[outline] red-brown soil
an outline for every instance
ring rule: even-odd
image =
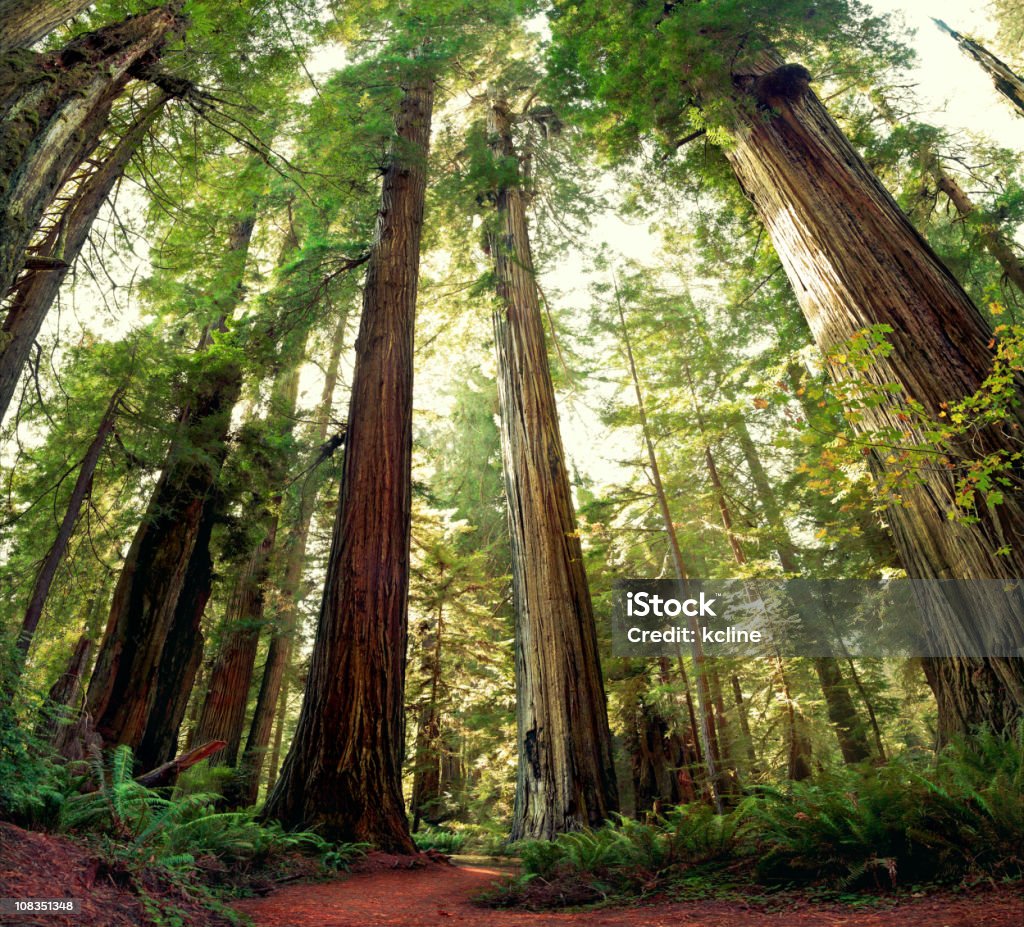
[[[234,907],[252,917],[257,927],[494,927],[557,927],[573,924],[589,927],[671,927],[682,925],[689,927],[1022,927],[1024,923],[1024,896],[1019,888],[1004,887],[968,894],[942,894],[902,901],[890,908],[869,910],[798,903],[786,911],[764,912],[740,902],[704,901],[573,912],[533,913],[481,908],[472,903],[471,897],[507,873],[483,866],[429,866],[418,869],[389,869],[380,861],[370,862],[365,871],[329,883],[289,885],[267,897],[239,902]]]
[[[132,876],[124,867],[104,861],[84,847],[63,837],[23,830],[10,824],[0,823],[0,898],[31,899],[78,899],[82,905],[78,914],[42,912],[34,914],[0,915],[0,924],[16,927],[136,927],[150,923],[132,883]],[[148,871],[138,875],[149,893],[169,901],[194,924],[215,927],[228,924],[226,920],[212,914],[177,888],[160,882]]]

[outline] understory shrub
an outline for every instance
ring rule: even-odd
[[[755,788],[733,809],[722,816],[703,805],[684,806],[642,823],[620,816],[599,829],[564,834],[551,841],[523,841],[513,848],[521,858],[524,875],[481,900],[492,905],[522,904],[538,907],[585,903],[614,895],[640,895],[732,869],[726,882],[751,875],[764,884],[818,884],[840,889],[888,889],[927,882],[949,882],[972,876],[1019,878],[1024,874],[1024,728],[999,736],[984,730],[953,742],[936,758],[907,754],[879,767],[841,767],[810,781]]]

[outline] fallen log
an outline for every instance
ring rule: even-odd
[[[222,740],[213,740],[186,751],[174,759],[152,770],[137,777],[135,781],[142,785],[153,788],[173,784],[181,773],[226,746],[226,742]]]

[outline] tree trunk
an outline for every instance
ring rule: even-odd
[[[240,802],[254,805],[258,796],[260,775],[266,751],[270,743],[283,680],[291,659],[293,641],[298,622],[302,574],[306,564],[306,550],[320,483],[311,470],[304,478],[299,491],[298,513],[282,547],[285,561],[283,575],[276,599],[276,630],[269,644],[264,670],[243,757],[239,765],[237,792]],[[317,447],[322,446],[327,436],[347,322],[347,312],[341,312],[337,321],[318,412],[315,434]],[[276,773],[277,761],[275,757],[272,774]]]
[[[858,715],[837,658],[818,656],[811,660],[821,686],[829,718],[835,732],[845,763],[860,762],[870,757],[871,752],[866,733]],[[801,573],[797,552],[784,521],[775,491],[762,464],[759,454],[742,417],[736,417],[736,432],[766,523],[773,533],[780,564],[785,573],[796,576]]]
[[[937,26],[953,38],[964,53],[975,60],[990,77],[999,93],[1003,95],[1017,111],[1018,115],[1024,116],[1024,78],[1014,72],[1010,67],[980,44],[958,33],[941,20],[933,19]]]
[[[266,791],[268,795],[274,790],[280,766],[284,734],[284,728],[287,716],[287,706],[289,694],[289,679],[286,674],[281,684],[280,694],[276,712],[276,718],[274,724],[274,733],[273,746],[268,770]]]
[[[46,209],[71,172],[96,145],[107,123],[110,107],[135,72],[152,61],[169,38],[182,31],[184,23],[176,3],[125,20],[74,40],[63,49],[37,55],[24,50],[0,56],[0,295],[7,292],[24,265],[25,251]]]
[[[66,552],[83,505],[90,492],[96,468],[107,439],[114,427],[120,404],[124,394],[124,388],[118,388],[113,394],[96,433],[79,466],[79,472],[55,540],[41,566],[23,620],[17,643],[21,656],[17,668],[22,667],[59,566]]]
[[[157,670],[154,705],[161,706],[161,711],[150,711],[142,738],[136,752],[136,758],[141,768],[150,769],[163,765],[174,758],[179,748],[180,730],[202,660],[204,644],[202,621],[213,587],[213,562],[210,549],[213,528],[223,516],[223,498],[215,491],[205,503],[195,545],[188,564],[182,588],[166,638],[174,644],[163,648]]]
[[[233,357],[211,357],[191,390],[190,400],[179,420],[179,432],[125,560],[115,591],[105,635],[89,688],[87,706],[95,722],[96,730],[107,744],[126,744],[138,749],[153,709],[164,711],[155,701],[159,667],[166,658],[165,647],[183,648],[183,642],[169,637],[208,501],[227,451],[226,441],[232,411],[241,389],[242,371]],[[231,236],[228,257],[236,270],[231,300],[238,300],[253,223],[251,218],[238,220]],[[188,658],[175,661],[180,667],[190,666]],[[216,327],[224,328],[225,313]]]
[[[595,623],[561,440],[528,233],[526,192],[516,184],[497,189],[495,226],[489,237],[500,301],[494,313],[503,460],[510,532],[516,633],[515,656],[519,761],[511,839],[550,839],[559,833],[602,824],[618,807],[617,791]],[[508,108],[502,100],[491,103],[487,126],[496,158],[515,159]]]
[[[709,787],[717,810],[721,814],[724,809],[722,799],[727,785],[721,774],[721,758],[705,657],[701,643],[697,619],[690,617],[688,621],[693,639],[691,651],[697,678],[697,692],[700,711],[700,725],[696,725],[691,701],[690,712],[694,733],[700,731]],[[637,401],[639,417],[653,484],[667,538],[676,577],[681,583],[689,578],[689,572],[683,558],[663,483],[657,456],[646,413],[646,408],[621,300],[617,288],[615,295],[629,372]],[[686,684],[688,702],[689,692],[681,651],[677,651],[680,675]]]
[[[866,166],[806,84],[806,72],[767,55],[736,78],[736,84],[777,115],[737,126],[734,145],[724,150],[740,182],[765,223],[816,340],[836,380],[858,379],[877,391],[895,382],[937,419],[943,405],[979,391],[993,364],[992,331],[972,303]],[[1003,505],[978,505],[976,522],[968,524],[947,517],[955,507],[956,475],[925,466],[918,485],[906,487],[903,503],[888,510],[894,536],[909,576],[924,579],[1012,578],[1024,574],[1024,496],[1008,491]],[[1024,660],[956,657],[935,662],[930,677],[938,692],[943,735],[984,722],[1001,731],[1016,721],[1024,707]],[[1024,636],[1024,616],[1014,615],[1002,600],[990,601],[981,593],[954,603],[937,594],[926,611],[934,641],[969,639],[960,629],[991,622],[994,609],[1009,638]],[[841,349],[866,326],[890,325],[892,352],[861,372],[841,362]],[[979,428],[959,450],[968,461],[1014,450],[998,427]],[[866,409],[855,427],[873,432],[879,429],[907,430],[898,402],[888,401]],[[1019,428],[1024,421],[1019,405],[1005,425]],[[889,465],[875,454],[874,465],[880,472]],[[1009,542],[1009,555],[996,553]]]
[[[67,667],[50,688],[37,730],[37,736],[47,739],[57,752],[61,754],[64,743],[64,737],[70,726],[67,715],[68,709],[76,710],[82,687],[82,681],[95,642],[87,634],[83,634],[78,640]]]
[[[30,46],[46,36],[57,27],[84,10],[92,4],[93,0],[0,0],[0,53]]]
[[[265,605],[265,588],[269,570],[269,562],[276,536],[277,518],[270,516],[263,540],[252,552],[240,572],[229,600],[225,622],[226,633],[211,671],[202,711],[193,738],[200,743],[213,740],[224,741],[226,747],[210,755],[210,764],[234,767],[237,763]]]
[[[421,819],[430,824],[440,824],[443,818],[441,806],[441,785],[442,745],[439,701],[444,630],[443,605],[438,605],[436,621],[429,635],[424,641],[424,650],[420,670],[430,675],[430,695],[420,708],[417,727],[411,808],[413,812],[413,831],[417,832]]]
[[[75,180],[76,187],[72,197],[57,221],[32,248],[32,256],[56,260],[54,268],[27,271],[18,281],[10,297],[0,336],[0,422],[4,417],[18,384],[36,338],[64,280],[82,251],[94,221],[122,173],[169,98],[159,90],[142,110],[128,130],[96,165]]]
[[[434,87],[433,78],[420,74],[407,85],[396,118],[394,143],[384,175],[376,236],[368,264],[347,429],[347,445],[321,612],[295,739],[264,812],[290,828],[315,827],[328,839],[371,842],[389,852],[414,853],[402,796],[402,761],[404,750],[404,702],[411,505],[412,398],[414,323]]]

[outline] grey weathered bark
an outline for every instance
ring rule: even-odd
[[[395,120],[395,137],[383,179],[377,229],[368,264],[347,427],[347,445],[321,612],[302,706],[292,746],[263,813],[290,827],[314,827],[330,839],[371,842],[390,852],[414,853],[402,796],[402,762],[404,750],[404,703],[411,508],[412,401],[414,324],[435,80],[420,70],[406,85]]]
[[[0,54],[13,49],[28,47],[43,38],[60,25],[92,5],[95,0],[0,0]]]
[[[1024,79],[1004,62],[979,43],[955,31],[944,22],[933,18],[938,28],[950,35],[957,43],[965,54],[974,59],[989,76],[998,92],[1003,95],[1016,110],[1019,115],[1024,116]]]
[[[602,824],[619,806],[594,616],[573,506],[547,353],[527,222],[528,193],[518,181],[497,188],[489,242],[499,299],[494,312],[502,450],[512,556],[519,761],[511,839],[550,839],[559,833]],[[515,164],[510,111],[503,100],[493,100],[488,111],[488,131],[494,158]]]
[[[32,255],[54,262],[48,269],[27,270],[16,284],[8,300],[7,313],[0,329],[0,421],[4,417],[18,384],[36,338],[64,280],[82,251],[94,222],[129,162],[169,98],[163,91],[157,91],[141,109],[132,124],[95,166],[73,181],[75,188],[68,204],[49,230],[31,248]]]
[[[766,225],[817,343],[836,381],[855,379],[878,391],[896,383],[937,419],[943,406],[980,391],[993,363],[992,331],[977,309],[891,199],[808,87],[808,72],[796,65],[782,66],[774,56],[764,55],[735,73],[736,87],[771,117],[737,122],[733,145],[724,151],[737,177]],[[1024,574],[1024,495],[1008,491],[1002,504],[977,506],[977,520],[970,524],[948,517],[955,507],[956,475],[935,467],[922,469],[919,482],[906,488],[903,505],[890,507],[889,518],[900,554],[910,576],[925,579],[1013,578]],[[984,722],[999,731],[1014,723],[1024,709],[1024,660],[955,658],[938,661],[931,669],[944,735]],[[943,593],[928,603],[929,629],[937,642],[970,638],[963,630],[997,615],[1009,638],[1024,636],[1024,617],[979,591],[952,603]],[[861,372],[841,362],[841,349],[864,327],[890,325],[892,352]],[[1014,450],[1005,435],[1024,424],[1021,405],[1008,409],[1006,428],[982,427],[952,450],[969,461]],[[863,430],[908,430],[896,398],[865,409],[856,426]],[[874,466],[881,472],[891,465],[875,454]],[[1020,397],[1020,380],[1010,387]],[[926,443],[912,433],[908,442]],[[1009,554],[996,553],[1009,544]]]
[[[107,124],[110,107],[132,77],[149,65],[165,43],[184,27],[176,2],[77,38],[62,50],[37,55],[24,50],[0,56],[0,295],[7,292],[24,266],[25,253],[46,209],[71,172],[97,144]]]
[[[190,387],[190,399],[179,418],[179,434],[173,442],[164,468],[124,562],[113,597],[108,624],[88,692],[87,706],[105,743],[139,747],[156,705],[155,698],[165,647],[182,644],[168,637],[203,521],[203,513],[227,452],[227,437],[233,408],[241,389],[242,371],[234,356],[212,356]],[[231,280],[216,329],[225,330],[227,314],[241,296],[246,259],[255,220],[247,216],[234,223],[225,260]],[[189,667],[189,660],[180,660],[180,667]]]
[[[81,461],[77,477],[55,539],[40,568],[22,623],[17,645],[22,657],[19,667],[23,665],[58,568],[64,557],[83,506],[90,493],[97,465],[106,442],[115,425],[124,389],[119,387],[112,396],[95,435]]]

